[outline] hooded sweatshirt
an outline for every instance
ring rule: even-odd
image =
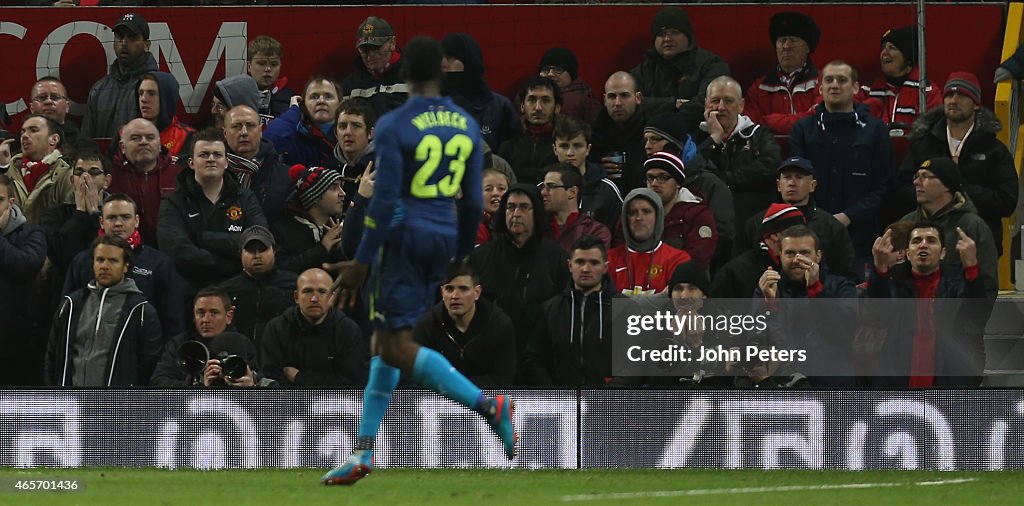
[[[176,115],[178,102],[180,98],[178,84],[172,75],[162,72],[152,72],[158,83],[160,98],[160,109],[155,124],[160,132],[161,144],[172,158],[172,162],[177,162],[179,158],[189,158],[192,142],[192,137],[195,132],[190,126],[180,123]]]
[[[91,282],[87,287],[89,294],[85,301],[77,327],[73,331],[76,337],[71,345],[73,351],[72,384],[76,386],[106,386],[106,373],[108,362],[117,343],[118,323],[121,318],[121,312],[131,308],[123,308],[128,293],[142,294],[132,278],[125,278],[122,282],[110,287],[103,287]]]
[[[120,126],[135,118],[137,110],[137,91],[140,79],[143,74],[158,71],[159,67],[152,53],[147,52],[130,64],[124,71],[117,60],[111,64],[109,74],[95,83],[90,90],[87,101],[87,109],[80,132],[80,136],[95,138],[114,138]]]
[[[670,277],[678,265],[691,260],[690,254],[661,242],[664,223],[664,209],[657,194],[647,188],[639,188],[630,192],[625,198],[622,215],[623,230],[626,243],[609,250],[609,274],[613,282],[624,294],[631,295],[652,294],[663,291],[667,286]],[[632,201],[638,198],[644,198],[653,205],[655,212],[655,221],[653,235],[643,240],[638,240],[630,231],[629,209]]]
[[[478,43],[466,33],[453,33],[445,37],[441,42],[445,54],[459,59],[464,64],[464,70],[460,72],[447,72],[442,75],[442,94],[449,95],[459,105],[467,110],[480,123],[481,135],[487,144],[493,148],[499,147],[501,142],[512,137],[518,131],[518,115],[510,100],[503,96],[492,92],[483,78],[485,69],[482,53]]]

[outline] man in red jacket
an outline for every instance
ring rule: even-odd
[[[819,72],[809,57],[817,47],[820,37],[820,29],[810,16],[797,12],[779,12],[771,18],[769,27],[770,37],[776,51],[778,64],[775,70],[757,79],[747,90],[747,97],[743,113],[755,123],[767,126],[776,134],[788,134],[798,119],[811,114],[816,103],[820,101]]]
[[[122,129],[118,152],[114,158],[112,182],[107,190],[112,193],[126,193],[138,204],[137,210],[140,217],[139,231],[145,244],[156,247],[157,243],[157,219],[162,196],[174,193],[176,186],[176,179],[182,168],[173,162],[166,150],[161,145],[159,132],[154,124],[147,119],[137,118],[127,123]]]

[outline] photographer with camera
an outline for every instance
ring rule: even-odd
[[[151,380],[151,385],[165,387],[196,386],[225,386],[238,387],[269,386],[270,382],[261,379],[253,371],[257,357],[254,346],[249,338],[235,332],[231,325],[234,315],[234,309],[230,295],[222,287],[210,286],[200,290],[193,299],[193,326],[187,331],[168,341]],[[240,367],[232,356],[245,358]]]

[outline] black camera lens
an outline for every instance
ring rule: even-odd
[[[220,358],[222,371],[222,375],[228,377],[237,379],[245,376],[248,368],[245,359],[237,355],[228,355]]]

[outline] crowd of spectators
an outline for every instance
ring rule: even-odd
[[[466,32],[445,36],[442,91],[477,119],[486,147],[482,215],[472,255],[450,272],[414,334],[481,386],[726,385],[838,387],[874,383],[851,376],[807,377],[798,369],[764,362],[693,371],[672,379],[612,377],[612,300],[646,296],[671,298],[679,311],[721,312],[715,298],[748,299],[771,305],[782,299],[969,298],[979,300],[952,334],[920,314],[900,320],[884,347],[907,375],[886,380],[898,386],[978,385],[984,364],[983,331],[996,291],[1003,226],[1018,204],[1018,179],[1012,156],[994,136],[1000,125],[984,102],[977,76],[960,70],[943,83],[919,80],[916,28],[896,27],[879,36],[881,78],[863,87],[852,65],[839,59],[819,65],[811,59],[823,35],[813,18],[798,12],[778,12],[767,27],[778,61],[764,63],[766,74],[749,84],[735,81],[725,60],[700,45],[685,9],[665,6],[650,21],[650,47],[633,68],[616,71],[596,90],[580,79],[577,55],[565,47],[549,48],[515,97],[506,97],[487,87],[482,47]],[[80,129],[69,119],[68,93],[60,79],[41,77],[29,92],[31,113],[21,123],[21,133],[0,144],[0,349],[14,360],[0,371],[0,385],[109,386],[363,386],[370,352],[367,303],[339,311],[331,291],[332,273],[356,251],[374,184],[374,124],[408,98],[400,39],[386,19],[371,16],[356,27],[357,70],[340,81],[318,74],[301,83],[287,82],[282,44],[266,35],[251,37],[245,74],[228,76],[213,85],[212,125],[197,129],[177,119],[178,82],[159,69],[150,51],[149,24],[140,14],[126,13],[115,24],[110,73],[92,86]],[[856,349],[856,303],[839,302],[801,328],[802,346],[848,361]],[[699,333],[677,337],[684,346],[743,345],[743,339]],[[909,155],[895,161],[890,137],[909,138]],[[96,139],[111,139],[109,153],[98,150]],[[947,339],[957,339],[957,355],[942,346]],[[928,109],[917,108],[922,89]]]

